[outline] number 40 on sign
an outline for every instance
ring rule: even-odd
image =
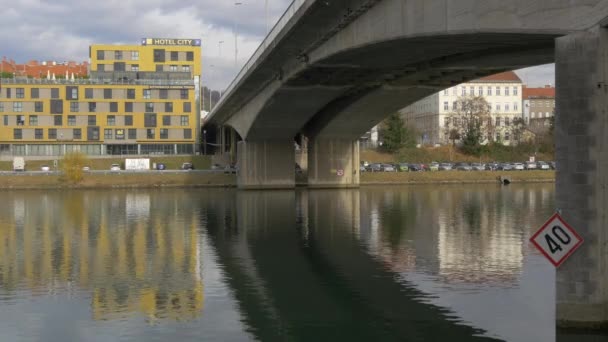
[[[575,230],[562,219],[560,215],[556,213],[529,239],[555,267],[559,267],[584,241]]]

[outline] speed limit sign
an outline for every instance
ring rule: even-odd
[[[555,267],[559,267],[583,242],[582,237],[556,213],[529,239]]]

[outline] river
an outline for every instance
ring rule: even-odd
[[[555,340],[555,269],[527,240],[555,210],[553,184],[513,184],[509,186],[476,185],[362,187],[356,190],[239,191],[232,189],[182,189],[62,191],[2,191],[0,218],[0,341],[440,341],[551,341]]]

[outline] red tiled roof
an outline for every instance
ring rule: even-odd
[[[480,82],[478,81],[487,82],[517,82],[521,83],[522,82],[520,78],[512,71],[506,71],[508,72],[497,73],[499,74],[490,75],[476,80],[473,82]]]
[[[81,63],[69,62],[68,65],[60,64],[56,65],[52,65],[52,62],[45,65],[31,61],[25,64],[17,64],[11,60],[3,59],[5,60],[0,61],[0,70],[9,73],[13,73],[17,76],[30,76],[36,78],[46,78],[47,73],[53,74],[54,73],[56,77],[65,77],[66,71],[68,71],[68,77],[71,77],[72,72],[76,76],[84,76],[88,74],[88,63],[86,62]]]
[[[536,98],[555,98],[555,89],[554,87],[532,88],[524,87],[522,90],[522,95],[523,99]]]

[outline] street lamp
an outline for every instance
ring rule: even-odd
[[[238,18],[235,18],[234,30],[235,40],[234,62],[235,69],[237,68],[238,48],[238,37],[237,28]],[[242,2],[235,2],[234,4],[235,6],[239,6],[243,4]]]
[[[203,133],[203,153],[204,155],[208,154],[205,152],[207,152],[206,145],[207,145],[206,138],[206,131],[204,128]]]

